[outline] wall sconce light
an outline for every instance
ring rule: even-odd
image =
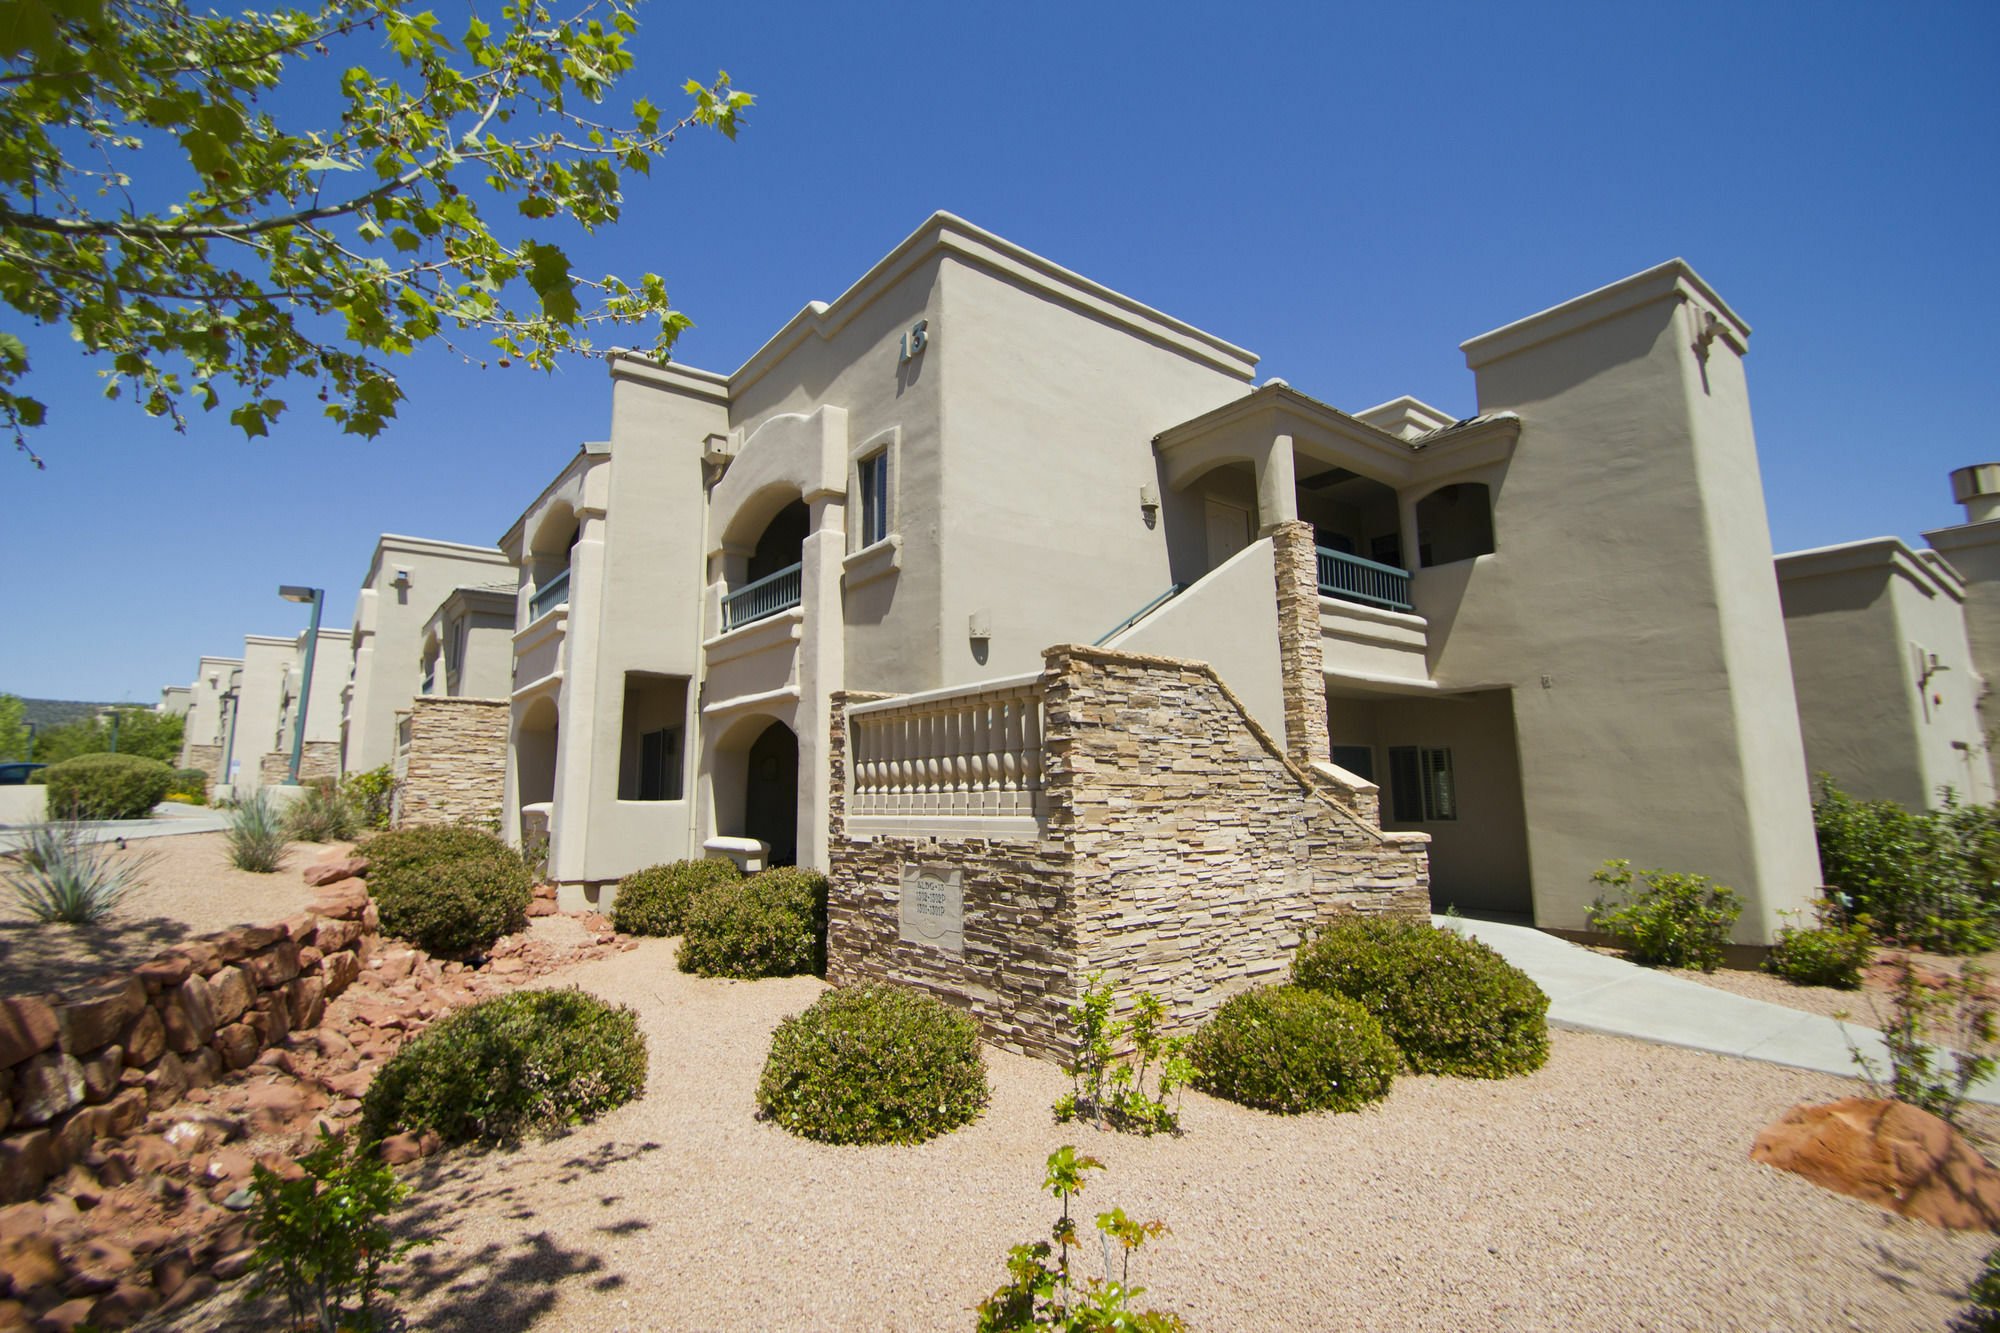
[[[1160,503],[1157,487],[1149,483],[1140,487],[1140,506],[1144,523],[1149,528],[1155,527]]]
[[[399,591],[404,591],[413,585],[409,568],[395,568],[391,586]]]
[[[972,612],[968,619],[968,633],[971,640],[982,643],[991,639],[990,620],[990,611],[985,608]]]

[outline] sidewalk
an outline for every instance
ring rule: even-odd
[[[1849,1041],[1886,1073],[1889,1061],[1879,1034],[1868,1028],[1737,995],[1601,954],[1531,928],[1456,917],[1432,916],[1433,923],[1484,942],[1533,979],[1550,996],[1549,1022],[1555,1026],[1615,1035],[1856,1078]],[[1972,1099],[2000,1105],[2000,1075],[1973,1086]]]
[[[150,818],[142,820],[87,821],[79,825],[90,842],[105,842],[120,838],[128,840],[225,830],[228,826],[227,814],[213,809],[168,802],[155,807]],[[11,851],[21,844],[23,831],[21,826],[0,825],[0,851]]]

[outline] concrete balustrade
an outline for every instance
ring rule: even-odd
[[[847,806],[853,818],[1038,820],[1044,814],[1041,676],[1037,673],[850,706],[848,726],[854,755]]]

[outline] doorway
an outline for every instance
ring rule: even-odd
[[[784,723],[774,722],[757,737],[748,752],[744,810],[744,836],[766,841],[771,848],[769,865],[795,865],[797,858],[798,786],[798,748],[796,735]]]

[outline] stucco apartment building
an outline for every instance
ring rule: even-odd
[[[1465,421],[1405,396],[1349,413],[1257,373],[1255,355],[941,212],[831,303],[813,302],[730,375],[614,355],[610,436],[574,456],[499,542],[518,572],[504,821],[511,836],[547,823],[553,874],[574,901],[644,864],[706,853],[855,866],[885,846],[943,855],[971,913],[982,878],[1035,877],[1053,851],[1111,874],[1090,822],[1159,790],[1200,801],[1184,779],[1226,751],[1339,807],[1359,875],[1425,857],[1433,900],[1579,929],[1605,858],[1705,872],[1746,894],[1738,940],[1762,943],[1818,884],[1807,781],[1742,365],[1750,329],[1684,262],[1668,262],[1464,343],[1479,410]],[[1251,861],[1287,832],[1254,830],[1204,806],[1201,831],[1170,809],[1135,866]],[[1093,718],[1115,711],[1147,745],[1093,749]],[[1145,773],[1125,795],[1088,796],[1091,766]],[[893,856],[868,873],[895,899]],[[1403,894],[1413,881],[1394,866],[1379,881]],[[1282,855],[1257,872],[1291,886]]]

